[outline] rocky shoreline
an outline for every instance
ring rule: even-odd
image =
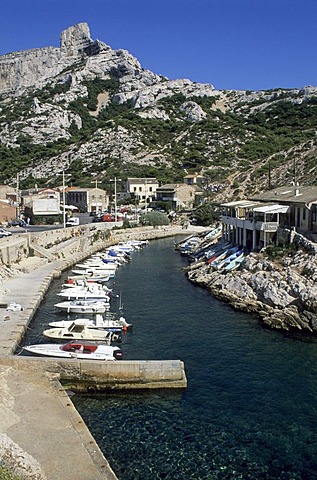
[[[258,253],[251,253],[245,257],[239,270],[223,273],[211,269],[209,265],[204,262],[194,263],[189,266],[186,273],[190,281],[208,289],[213,296],[226,302],[234,308],[238,310],[257,314],[264,325],[273,329],[295,330],[317,335],[317,245],[299,234],[293,233],[290,238],[294,248],[293,253],[274,260],[269,259],[265,251]]]

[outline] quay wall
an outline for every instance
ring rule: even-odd
[[[63,271],[107,246],[130,239],[149,240],[186,233],[181,228],[169,227],[154,229],[150,227],[110,231],[103,226],[98,225],[76,233],[75,229],[62,229],[34,234],[27,233],[15,234],[8,238],[0,239],[0,302],[4,305],[14,301],[24,306],[22,311],[9,312],[0,307],[0,407],[2,412],[0,424],[0,436],[5,437],[9,443],[8,451],[14,469],[22,458],[24,478],[43,480],[59,480],[63,478],[75,478],[79,480],[118,480],[114,472],[67,395],[65,388],[92,391],[97,388],[101,390],[114,389],[186,388],[187,384],[183,361],[178,360],[102,362],[44,358],[13,355],[22,341],[24,334],[54,278],[59,277]],[[0,458],[5,458],[3,450],[0,445]]]
[[[23,254],[33,253],[32,247],[34,243],[33,234],[30,242],[30,234],[14,235],[10,237],[3,248],[10,249],[10,262],[14,257],[14,248],[16,253],[18,270],[4,284],[4,288],[0,296],[0,302],[3,306],[13,301],[22,305],[23,310],[14,312],[7,312],[4,308],[0,308],[0,360],[6,355],[12,355],[17,351],[25,333],[31,322],[53,279],[59,277],[62,272],[90,255],[107,247],[129,239],[148,240],[171,236],[184,232],[174,227],[163,227],[159,228],[145,227],[121,230],[111,230],[101,227],[97,228],[92,224],[84,228],[86,233],[81,235],[73,235],[70,229],[61,229],[51,232],[41,232],[35,235],[36,240],[42,249],[48,250],[39,265],[35,262],[40,259],[36,255],[22,259],[20,255],[21,242],[27,241],[23,248]],[[136,388],[137,384],[142,388],[177,388],[186,386],[186,379],[183,362],[178,361],[164,362],[111,362],[105,366],[102,361],[98,371],[98,362],[89,368],[89,374],[85,362],[71,363],[69,368],[67,363],[49,362],[40,357],[39,362],[49,367],[51,372],[53,364],[57,373],[65,373],[65,381],[76,383],[77,387],[83,389],[87,384],[90,388],[94,383],[99,388],[103,388],[107,382],[111,388]],[[68,373],[74,370],[76,364],[76,375],[72,376]],[[22,362],[23,357],[17,356],[18,361]],[[28,290],[28,285],[33,286]]]
[[[187,383],[183,361],[177,360],[171,360],[155,361],[151,360],[115,361],[95,361],[72,359],[59,359],[25,356],[12,356],[10,357],[0,357],[0,364],[12,367],[18,370],[26,370],[30,372],[44,372],[52,374],[57,374],[59,379],[65,388],[80,391],[102,391],[112,389],[132,389],[183,388],[187,388]]]
[[[153,228],[154,227],[140,227],[125,229],[111,229],[107,223],[91,223],[83,226],[61,229],[48,230],[36,233],[32,232],[20,233],[4,238],[0,239],[0,268],[2,264],[8,266],[19,264],[24,260],[31,257],[38,257],[53,261],[57,259],[63,259],[67,261],[67,256],[77,253],[80,253],[80,259],[86,258],[93,253],[121,241],[125,241],[130,239],[147,240],[169,236],[182,233],[185,234],[184,230],[170,226]]]

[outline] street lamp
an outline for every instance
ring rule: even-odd
[[[66,226],[66,216],[65,199],[65,174],[64,169],[62,173],[63,177],[63,227],[65,230]]]
[[[63,227],[66,228],[66,207],[65,190],[65,172],[63,169],[62,174],[62,180],[63,184],[62,186],[63,192],[62,190],[63,208]],[[70,175],[72,174],[67,174],[68,177],[72,176]]]
[[[16,200],[17,204],[16,215],[19,220],[20,217],[20,197],[19,180],[19,173],[17,173],[16,184]]]
[[[115,213],[115,222],[117,222],[117,180],[121,181],[121,179],[116,177],[114,179],[110,179],[110,182],[114,181],[114,197]]]

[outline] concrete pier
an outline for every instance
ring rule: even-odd
[[[93,242],[89,241],[84,249],[81,238],[68,239],[53,246],[44,258],[23,258],[21,252],[25,250],[20,241],[13,240],[18,247],[18,252],[14,250],[14,246],[6,243],[5,250],[10,263],[18,255],[20,259],[17,274],[6,279],[2,286],[1,305],[17,302],[23,306],[23,311],[12,312],[0,307],[0,404],[2,412],[0,423],[0,440],[3,435],[34,460],[35,466],[29,475],[23,478],[58,480],[62,478],[70,480],[115,480],[116,476],[66,393],[65,388],[81,390],[93,390],[151,388],[186,388],[187,382],[183,363],[179,360],[103,362],[27,357],[13,355],[21,341],[39,305],[43,299],[53,279],[61,275],[62,271],[99,250],[106,247],[106,243],[112,244],[131,238],[148,239],[169,236],[185,232],[171,228],[166,230],[143,229],[138,233],[136,228],[126,233],[120,231],[106,240],[97,236]]]

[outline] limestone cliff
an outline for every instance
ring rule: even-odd
[[[233,198],[242,197],[266,187],[270,170],[272,182],[286,184],[291,181],[292,164],[296,161],[297,177],[300,182],[310,182],[317,172],[316,158],[317,89],[311,86],[289,90],[248,91],[216,90],[211,83],[204,84],[185,79],[169,79],[145,69],[135,57],[125,50],[115,50],[101,41],[92,39],[87,23],[79,23],[60,33],[60,47],[46,47],[11,53],[0,57],[0,182],[12,181],[18,171],[21,181],[37,178],[53,185],[58,172],[66,168],[73,177],[71,182],[83,181],[97,171],[99,180],[105,181],[115,175],[128,176],[144,176],[146,167],[147,174],[154,175],[162,182],[180,181],[185,174],[198,172],[208,179],[209,197],[221,202]]]

